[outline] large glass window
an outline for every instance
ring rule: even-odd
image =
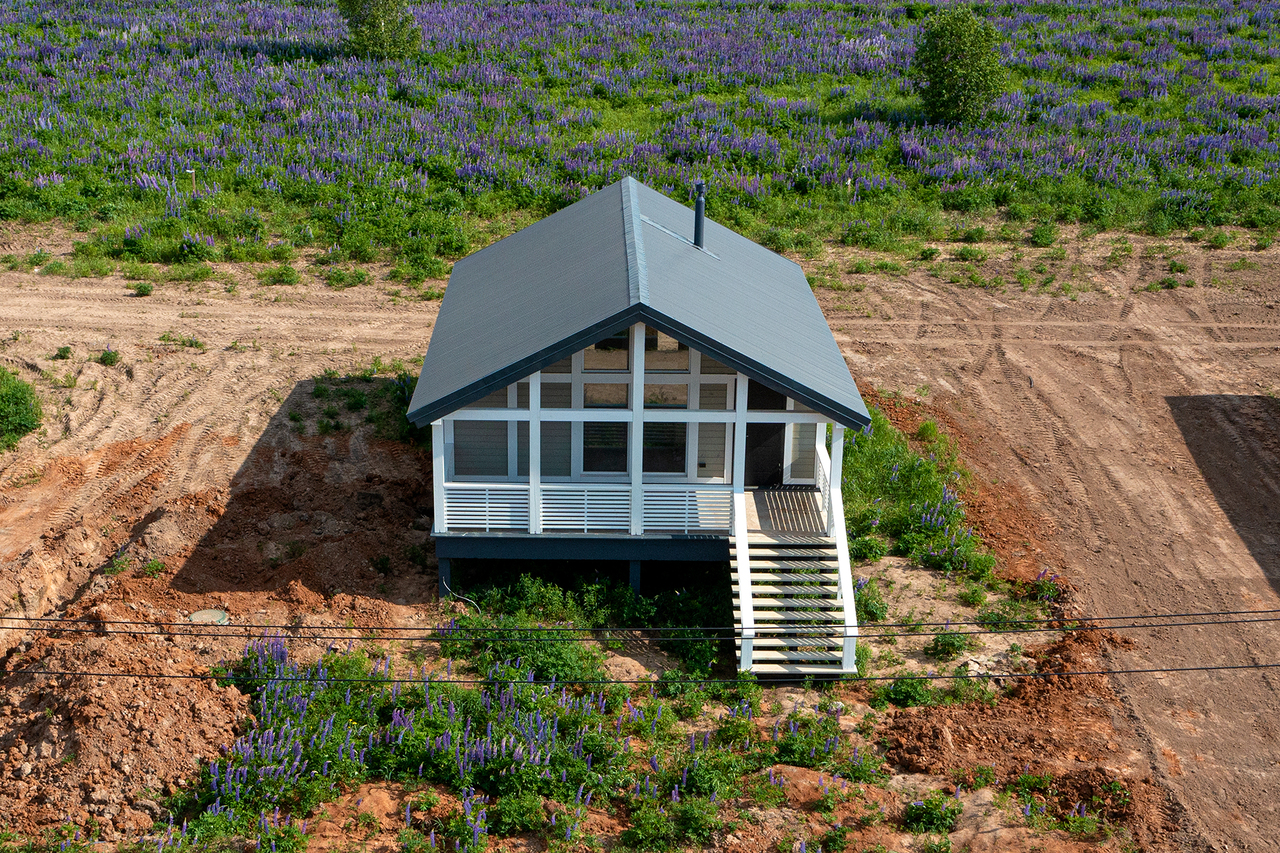
[[[624,383],[588,383],[583,386],[584,402],[584,408],[628,408],[629,386]]]
[[[787,399],[785,395],[754,380],[750,380],[748,386],[748,392],[747,409],[753,411],[785,411]]]
[[[684,473],[686,469],[686,441],[687,425],[682,423],[645,423],[643,432],[644,442],[644,460],[643,469],[645,473]]]
[[[630,334],[628,330],[606,338],[587,348],[584,353],[584,370],[591,372],[604,371],[629,371],[629,340]]]
[[[644,389],[644,408],[648,409],[659,408],[669,408],[684,409],[688,407],[688,384],[645,384]]]
[[[670,336],[651,327],[645,327],[645,372],[670,372],[687,373],[689,369],[689,348]]]
[[[583,427],[583,471],[590,473],[626,473],[628,458],[628,424],[609,422],[584,422]]]

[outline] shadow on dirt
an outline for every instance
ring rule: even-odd
[[[171,583],[176,590],[191,593],[274,591],[302,606],[339,593],[359,594],[406,605],[436,598],[436,564],[429,536],[432,502],[430,454],[420,434],[410,429],[403,415],[413,380],[360,375],[319,377],[295,384],[233,479],[225,508],[203,535]],[[164,536],[182,537],[186,524],[200,525],[202,519],[181,507],[169,507],[146,516],[137,526],[130,539],[142,538],[148,549],[164,551]]]
[[[1166,401],[1196,463],[1224,512],[1273,587],[1280,592],[1280,400],[1266,396],[1224,395],[1166,397]]]

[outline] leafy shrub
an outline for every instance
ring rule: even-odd
[[[855,586],[855,603],[856,615],[859,623],[876,622],[883,621],[888,615],[888,606],[879,587],[878,580],[872,579],[860,579]]]
[[[987,597],[987,592],[983,587],[976,583],[970,583],[966,584],[957,597],[960,602],[971,607],[980,607],[986,603]]]
[[[801,716],[794,714],[775,725],[776,762],[801,767],[833,767],[840,741],[840,729],[835,715]]]
[[[265,285],[272,286],[297,284],[300,279],[298,272],[291,266],[284,264],[258,273],[258,279]]]
[[[71,358],[73,351],[71,346],[60,346],[51,358],[54,360],[67,360]]]
[[[149,296],[154,292],[154,286],[149,281],[139,281],[131,285],[130,288],[136,296],[142,297]]]
[[[1028,234],[1028,242],[1033,246],[1040,248],[1048,248],[1057,242],[1059,236],[1057,226],[1051,222],[1043,222],[1037,224],[1031,228]]]
[[[976,621],[983,626],[995,631],[1005,631],[1032,628],[1036,626],[1030,621],[1039,618],[1041,613],[1038,607],[1030,603],[1013,600],[1006,600],[983,608],[976,614]]]
[[[948,631],[944,631],[935,635],[931,641],[923,647],[923,652],[927,655],[941,661],[953,660],[969,649],[971,642],[971,638],[963,633]]]
[[[187,281],[191,282],[204,281],[212,278],[214,271],[207,263],[185,263],[170,267],[164,274],[165,281]]]
[[[937,702],[936,692],[931,685],[930,680],[919,676],[908,676],[895,679],[883,690],[878,698],[884,702],[888,702],[901,707],[910,707],[931,705]]]
[[[880,536],[869,535],[856,538],[849,543],[850,555],[855,559],[867,561],[877,561],[886,555],[889,550],[887,543]]]
[[[954,257],[958,260],[968,262],[982,262],[986,260],[987,256],[986,252],[972,245],[963,245],[954,251]]]
[[[120,353],[109,346],[96,359],[99,364],[109,367],[116,365],[120,359]]]
[[[886,766],[882,757],[871,751],[861,751],[855,747],[853,755],[849,760],[841,764],[839,773],[851,782],[877,784],[886,781],[892,774],[890,769]]]
[[[326,270],[321,276],[325,283],[333,289],[340,290],[367,284],[371,279],[367,272],[359,269],[347,270],[337,267]]]
[[[356,55],[376,59],[399,59],[409,57],[420,49],[423,33],[403,0],[338,0],[338,9],[347,24],[349,32],[347,42],[348,49]]]
[[[470,659],[479,671],[484,671],[504,660],[519,661],[523,667],[532,671],[539,680],[555,679],[559,681],[595,681],[606,677],[601,666],[605,657],[603,651],[572,640],[585,638],[586,634],[576,635],[572,632],[542,628],[535,620],[525,617],[468,615],[456,618],[442,634],[441,651],[445,657]]]
[[[921,261],[932,261],[937,259],[941,254],[941,250],[935,247],[926,247],[921,249],[918,256]]]
[[[966,122],[976,120],[1004,89],[1006,77],[996,52],[999,35],[992,25],[978,18],[967,7],[958,6],[934,12],[924,23],[916,36],[916,49],[910,73],[920,89],[924,110],[930,121],[937,123]]]
[[[496,804],[488,809],[489,827],[498,835],[510,835],[541,830],[547,819],[546,810],[541,796],[531,791],[501,797]]]
[[[659,803],[648,801],[641,804],[639,808],[633,811],[630,818],[631,825],[621,834],[621,841],[626,845],[637,850],[650,851],[665,851],[671,849],[676,841],[676,830],[667,811]]]
[[[703,846],[710,842],[713,834],[720,828],[717,805],[707,799],[700,797],[686,797],[673,806],[671,810],[678,840],[682,843]]]
[[[20,438],[38,428],[41,422],[42,410],[40,401],[31,385],[4,368],[0,368],[0,451],[6,451],[15,446]]]
[[[912,833],[947,833],[951,831],[963,811],[963,805],[956,799],[940,791],[933,791],[921,801],[916,801],[907,805],[903,818],[903,827]]]

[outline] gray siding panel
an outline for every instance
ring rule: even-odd
[[[794,480],[809,480],[815,478],[816,449],[815,451],[816,429],[816,424],[795,424],[792,429],[792,466],[791,475]]]
[[[456,477],[506,477],[508,473],[508,452],[507,423],[499,421],[473,421],[459,420],[454,422],[454,468]]]

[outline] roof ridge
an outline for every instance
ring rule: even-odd
[[[642,217],[639,211],[639,203],[636,180],[629,176],[622,180],[622,208],[624,235],[626,246],[627,268],[630,301],[632,305],[639,304],[649,305],[649,290],[647,268],[640,224]]]

